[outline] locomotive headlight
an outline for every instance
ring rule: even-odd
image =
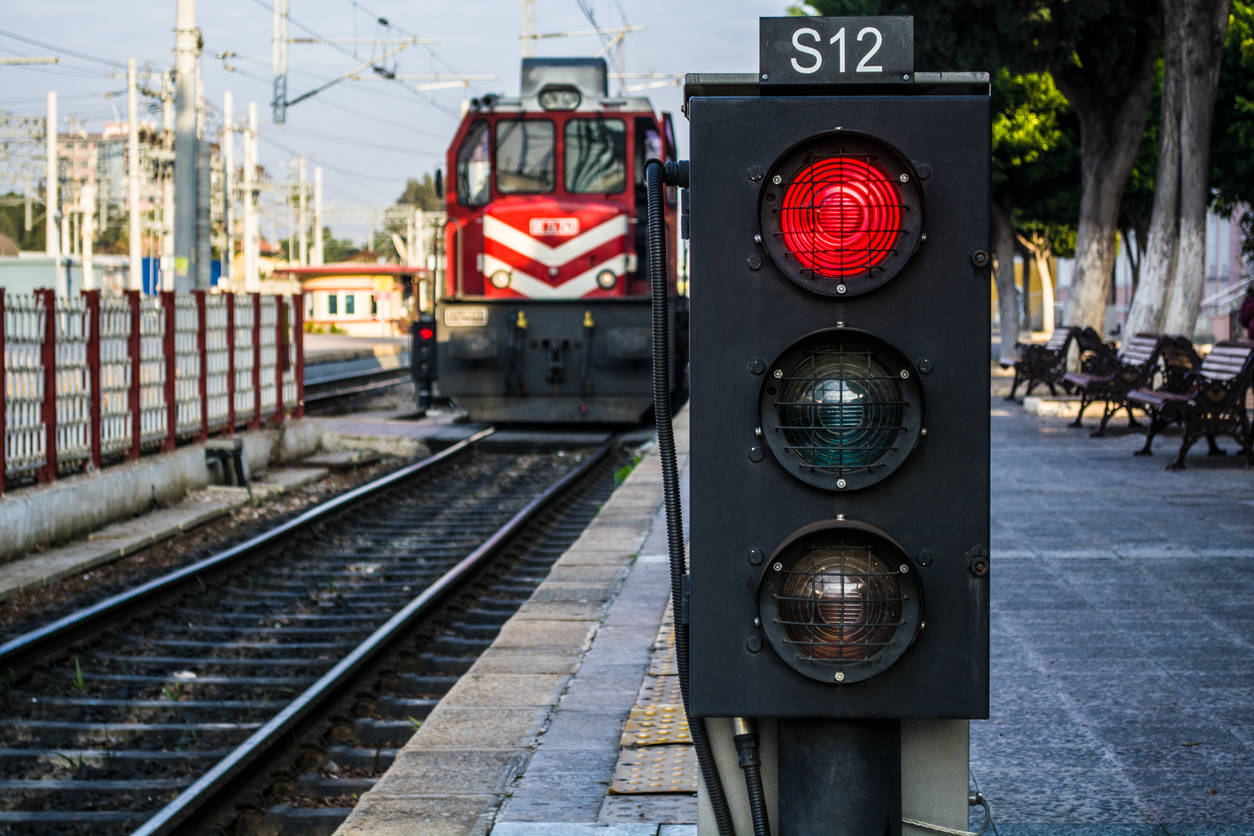
[[[615,285],[617,281],[617,275],[611,270],[607,269],[600,271],[597,275],[596,280],[598,285],[601,289],[608,290],[612,289]]]
[[[542,109],[562,111],[577,109],[581,102],[581,95],[577,88],[566,86],[548,86],[541,90],[538,96],[538,100]]]
[[[499,270],[491,274],[490,279],[492,286],[498,289],[505,289],[509,287],[511,283],[511,276],[509,272],[504,270]]]

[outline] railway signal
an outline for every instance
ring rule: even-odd
[[[431,407],[433,396],[433,384],[437,376],[436,367],[436,316],[429,312],[421,312],[411,327],[412,340],[411,353],[411,375],[414,382],[418,409],[425,410]]]
[[[988,712],[988,522],[989,123],[987,75],[914,73],[909,18],[763,18],[759,76],[689,76],[686,92],[691,130],[691,706],[694,716],[780,717],[780,804],[806,780],[785,763],[787,745],[802,749],[834,728],[814,720],[877,721],[838,731],[846,745],[895,752],[900,718],[975,718]],[[793,830],[811,833],[794,817]]]

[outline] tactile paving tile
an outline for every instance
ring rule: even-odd
[[[651,649],[655,650],[669,648],[673,649],[675,646],[675,633],[673,620],[664,620],[660,626]]]
[[[680,745],[621,749],[609,792],[620,795],[668,793],[692,793],[697,791],[698,773],[695,751],[692,746]]]
[[[673,647],[668,649],[655,650],[651,656],[648,672],[649,676],[658,676],[677,675],[678,671],[675,651]]]
[[[678,675],[666,675],[662,676],[645,676],[636,699],[636,706],[666,705],[682,706],[682,695]]]
[[[686,717],[682,705],[638,706],[632,707],[620,741],[623,747],[638,746],[650,746],[674,744],[691,744],[692,740]]]

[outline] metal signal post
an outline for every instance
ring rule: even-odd
[[[781,832],[855,834],[902,832],[902,720],[988,716],[988,615],[989,123],[987,75],[914,72],[909,18],[763,18],[762,70],[755,76],[688,76],[685,93],[691,129],[691,709],[695,716],[778,718],[778,797]],[[817,72],[828,59],[838,63],[832,74]]]

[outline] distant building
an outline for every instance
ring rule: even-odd
[[[414,313],[415,287],[428,279],[426,268],[416,266],[362,262],[341,262],[315,266],[275,268],[275,276],[286,275],[298,280],[304,293],[306,328],[312,331],[340,331],[355,336],[396,336],[406,334]]]

